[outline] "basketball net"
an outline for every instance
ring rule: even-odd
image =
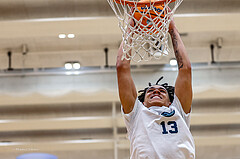
[[[181,4],[182,0],[147,0],[143,1],[144,3],[139,2],[139,0],[132,0],[128,1],[124,0],[107,0],[113,10],[119,21],[119,26],[122,33],[123,49],[123,54],[122,59],[131,60],[138,62],[143,61],[148,61],[152,59],[152,58],[159,59],[163,56],[167,55],[170,51],[168,44],[168,31],[170,22],[173,15],[175,11],[178,7]],[[134,22],[134,25],[130,24],[131,18]],[[141,14],[137,18],[136,14]]]

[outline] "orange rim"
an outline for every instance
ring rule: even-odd
[[[151,6],[149,5],[154,4],[154,6],[165,4],[163,3],[167,1],[168,0],[161,0],[154,2],[143,2],[145,1],[141,2],[142,1],[136,2],[124,0],[112,0],[119,4],[125,4],[123,5],[128,4],[130,6],[135,6],[136,5],[138,7],[147,6]],[[170,4],[171,3],[177,1],[175,0],[171,0]]]

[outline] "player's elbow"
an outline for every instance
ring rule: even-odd
[[[186,63],[184,64],[180,67],[179,68],[180,71],[183,71],[187,73],[191,73],[192,71],[191,63]]]
[[[189,61],[185,66],[185,69],[190,72],[191,72],[192,69],[191,64]]]

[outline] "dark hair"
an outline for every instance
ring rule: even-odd
[[[163,79],[163,75],[156,83],[155,85],[159,85],[162,86],[167,90],[170,101],[172,103],[174,99],[174,88],[173,86],[169,86],[168,83],[164,83],[160,85],[161,84],[157,84]],[[139,101],[143,103],[144,101],[145,95],[148,88],[152,86],[152,85],[149,81],[149,86],[147,87],[143,90],[139,90],[138,93],[142,93],[138,96]]]

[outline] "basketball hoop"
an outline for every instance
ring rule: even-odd
[[[144,61],[148,61],[152,59],[152,58],[159,59],[164,55],[168,55],[170,51],[168,44],[168,30],[171,19],[175,11],[183,0],[128,0],[130,1],[122,0],[107,0],[109,4],[113,10],[119,21],[119,26],[122,33],[123,47],[123,54],[122,59],[132,60],[137,62]],[[132,18],[134,25],[131,25],[129,22]]]

